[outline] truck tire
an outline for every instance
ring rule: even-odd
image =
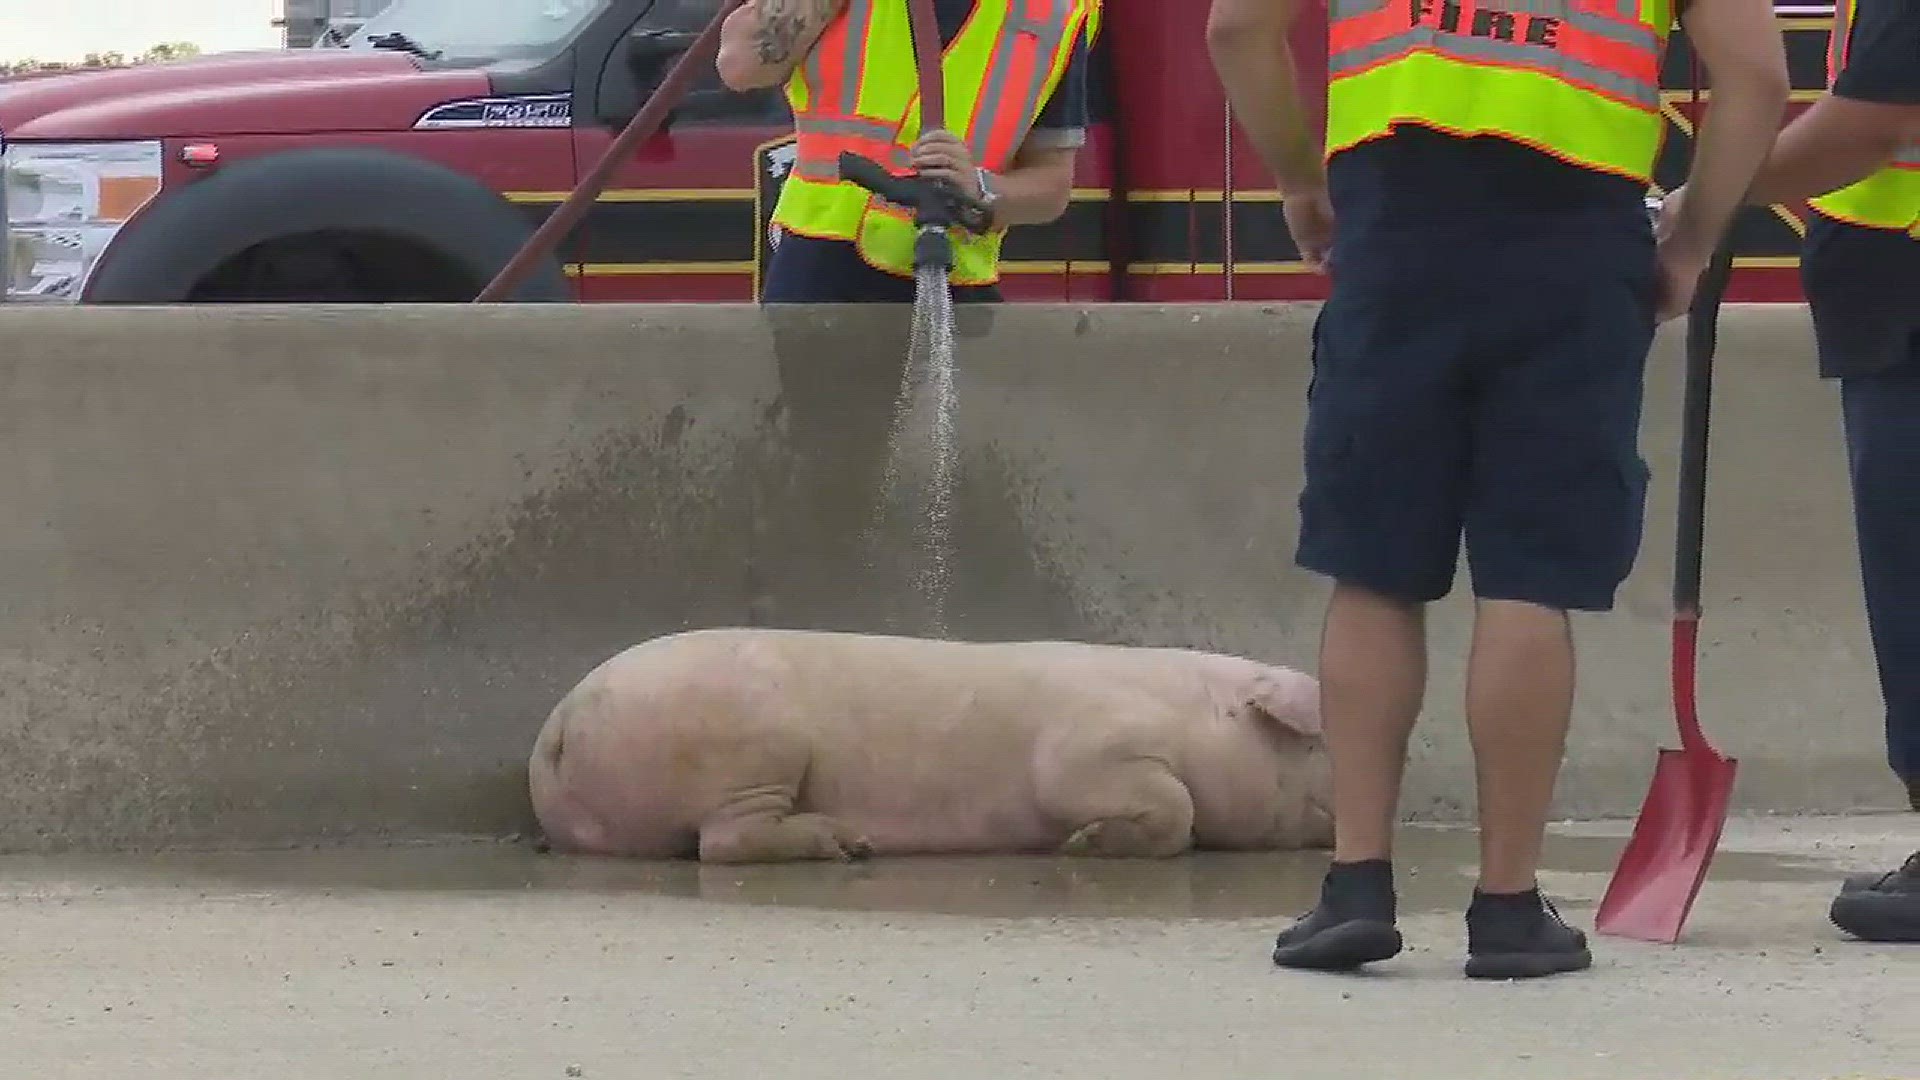
[[[363,148],[325,148],[290,151],[222,166],[216,174],[166,194],[138,216],[111,244],[83,299],[91,304],[179,304],[229,260],[265,243],[302,235],[362,234],[398,241],[434,254],[472,280],[475,296],[532,234],[536,224],[494,192],[467,176],[429,161],[389,151]],[[549,255],[511,296],[511,302],[569,302],[576,299],[558,261]]]

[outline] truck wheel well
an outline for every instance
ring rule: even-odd
[[[186,299],[188,303],[272,302],[276,303],[469,303],[484,285],[452,257],[409,238],[363,230],[324,230],[277,237],[252,245],[225,260],[195,284]]]

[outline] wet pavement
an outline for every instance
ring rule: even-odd
[[[729,904],[880,913],[913,913],[1011,918],[1271,919],[1289,917],[1312,905],[1328,858],[1325,852],[1247,853],[1204,852],[1169,861],[1002,857],[881,859],[849,864],[705,865],[690,861],[655,862],[542,855],[529,844],[490,841],[372,848],[177,852],[147,857],[81,858],[17,857],[3,863],[14,889],[65,889],[106,879],[122,887],[168,887],[196,890],[209,898],[294,894],[338,896],[369,892],[468,894],[536,891],[610,896],[645,895]],[[1407,828],[1395,860],[1400,871],[1400,911],[1410,914],[1453,910],[1472,883],[1475,836],[1465,829]],[[1830,862],[1801,855],[1730,851],[1715,859],[1714,880],[1721,883],[1824,882],[1834,877]],[[1543,866],[1550,876],[1607,874],[1622,845],[1612,836],[1551,837]]]
[[[1824,922],[1826,901],[1844,872],[1890,864],[1920,844],[1920,816],[1735,820],[1679,948],[1596,937],[1594,971],[1534,984],[1471,984],[1462,979],[1460,908],[1472,883],[1472,833],[1410,828],[1398,856],[1408,952],[1361,977],[1276,971],[1266,957],[1275,929],[1312,902],[1326,854],[1197,855],[1166,861],[893,858],[864,864],[727,867],[554,857],[518,843],[472,842],[381,848],[177,852],[154,856],[0,858],[0,1042],[8,1076],[34,1077],[529,1077],[955,1077],[1532,1077],[1912,1080],[1920,1075],[1920,949],[1850,943]],[[1623,824],[1557,828],[1542,877],[1568,919],[1585,928],[1624,838]]]

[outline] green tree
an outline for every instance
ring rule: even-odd
[[[156,44],[132,59],[117,51],[87,53],[80,62],[44,61],[29,58],[16,61],[0,61],[0,78],[67,71],[110,69],[136,64],[156,63],[185,59],[201,55],[201,48],[189,41]]]
[[[136,59],[134,63],[145,63],[162,62],[185,59],[199,56],[202,51],[198,46],[190,42],[171,42],[154,45]]]

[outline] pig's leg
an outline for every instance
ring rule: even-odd
[[[1045,812],[1074,830],[1059,850],[1065,855],[1103,857],[1166,857],[1179,854],[1191,847],[1194,810],[1191,794],[1164,761],[1146,757],[1118,758],[1097,748],[1086,755],[1061,762],[1058,768],[1042,768],[1038,793]]]
[[[774,862],[804,860],[852,860],[866,857],[872,850],[867,841],[848,827],[821,814],[793,813],[790,799],[774,805],[764,797],[738,807],[731,807],[703,825],[700,831],[699,856],[702,862],[725,863]]]
[[[702,862],[733,863],[856,859],[871,853],[870,844],[850,828],[824,815],[795,811],[812,752],[808,740],[774,724],[761,723],[723,735],[716,733],[701,747],[703,771],[721,780],[726,797],[706,815],[699,825],[699,857]]]

